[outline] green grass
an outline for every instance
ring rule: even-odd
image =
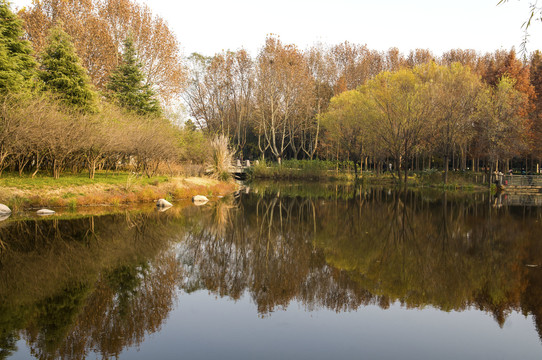
[[[77,208],[77,200],[75,199],[71,199],[68,203],[68,209],[71,211],[75,211]]]
[[[295,180],[318,181],[328,180],[333,181],[354,181],[354,168],[352,162],[340,162],[317,160],[284,160],[281,166],[274,162],[267,162],[261,161],[260,164],[248,169],[248,175],[250,179],[257,180]],[[443,175],[442,171],[432,170],[427,171],[409,172],[408,181],[408,186],[417,187],[432,187],[444,190],[465,190],[472,191],[486,188],[488,185],[481,182],[483,174],[479,173],[465,172],[456,172],[450,171],[448,174],[448,184],[443,184]],[[378,175],[371,171],[364,170],[358,183],[364,184],[381,185],[387,185],[392,186],[400,184],[395,173],[386,172]],[[403,178],[403,173],[401,173],[401,181]]]
[[[281,166],[277,162],[261,161],[259,165],[254,166],[248,169],[248,176],[253,179],[298,180],[319,180],[323,179],[334,180],[345,180],[349,178],[349,163],[345,162],[337,163],[332,161],[316,160],[284,160]],[[339,168],[339,174],[336,173],[337,165]]]
[[[144,176],[136,177],[130,173],[124,172],[119,173],[107,172],[97,172],[94,179],[89,179],[88,174],[84,172],[80,174],[66,174],[55,180],[54,178],[47,174],[38,174],[34,179],[27,175],[20,176],[15,173],[3,173],[0,179],[0,187],[14,187],[19,189],[28,190],[40,189],[50,187],[66,187],[88,185],[98,184],[115,185],[126,185],[127,183],[141,185],[156,185],[160,183],[169,181],[167,176],[160,176],[149,178]],[[67,197],[76,196],[70,193],[65,195]]]

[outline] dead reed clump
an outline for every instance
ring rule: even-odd
[[[211,170],[213,177],[217,179],[223,181],[228,181],[231,177],[229,170],[232,163],[233,156],[233,152],[229,148],[229,144],[228,140],[224,135],[220,135],[215,137],[210,143],[211,151]]]

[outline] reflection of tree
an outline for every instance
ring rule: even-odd
[[[467,207],[455,206],[450,214],[446,197],[442,205],[426,204],[416,199],[414,194],[404,193],[397,198],[387,207],[381,203],[372,204],[363,217],[358,219],[361,228],[365,229],[356,249],[343,245],[340,236],[328,236],[329,231],[325,227],[319,235],[317,243],[328,253],[332,251],[334,256],[330,263],[337,267],[349,270],[361,285],[375,295],[383,295],[393,300],[398,300],[408,306],[423,306],[429,304],[445,310],[459,310],[472,305],[491,311],[498,311],[499,305],[510,309],[510,302],[517,304],[517,295],[521,288],[517,264],[521,262],[524,243],[521,238],[521,225],[512,221],[515,234],[510,234],[510,221],[505,228],[502,223],[490,222],[487,217],[465,219],[464,214],[472,210]],[[347,229],[342,222],[352,222],[342,215],[327,223],[337,223],[337,229]],[[340,230],[346,244],[356,233]],[[334,212],[344,214],[344,210]]]
[[[36,304],[37,315],[33,320],[27,331],[28,340],[32,345],[31,353],[38,358],[51,358],[50,354],[54,354],[56,350],[62,343],[71,330],[78,314],[79,314],[90,289],[84,285],[77,284],[68,288],[64,289],[53,297],[44,299]]]
[[[18,340],[18,338],[15,332],[10,332],[6,334],[0,333],[0,359],[6,359],[10,357],[17,349],[16,343]]]
[[[139,345],[147,334],[158,331],[173,307],[177,286],[188,292],[204,288],[218,295],[238,299],[245,294],[250,295],[262,317],[296,299],[308,309],[328,308],[337,311],[354,310],[363,305],[375,304],[385,308],[398,301],[407,307],[431,306],[447,311],[473,307],[491,313],[501,326],[512,309],[534,314],[538,329],[542,329],[542,271],[524,264],[542,265],[542,245],[537,237],[542,230],[542,209],[493,208],[484,196],[467,202],[453,193],[399,192],[375,188],[356,188],[335,186],[322,189],[318,196],[310,196],[304,187],[300,196],[293,186],[262,191],[256,196],[241,195],[233,204],[229,201],[154,214],[135,213],[70,220],[16,222],[0,228],[0,238],[9,239],[6,251],[0,255],[0,347],[4,349],[0,356],[9,356],[21,335],[37,357],[84,358],[93,350],[104,357],[116,357],[125,347]]]
[[[122,285],[123,289],[119,292],[118,285],[111,282],[111,273],[98,281],[96,289],[91,295],[72,332],[65,340],[61,352],[64,357],[77,358],[76,354],[71,353],[71,349],[93,349],[105,357],[111,357],[118,356],[125,347],[141,344],[146,335],[158,331],[172,308],[175,297],[175,282],[179,276],[177,263],[174,254],[168,253],[152,261],[151,267],[144,267],[134,266],[137,270],[139,282],[129,278],[130,287]],[[122,273],[122,277],[131,277],[134,273],[124,265],[114,271]]]
[[[277,307],[286,307],[293,298],[302,301],[308,308],[327,307],[340,311],[371,303],[386,307],[397,300],[409,308],[429,305],[448,311],[475,307],[493,314],[501,326],[507,313],[520,308],[520,295],[525,289],[525,268],[521,265],[526,255],[526,248],[533,235],[523,225],[522,221],[507,210],[490,208],[478,201],[464,201],[453,194],[431,194],[407,191],[399,192],[375,189],[356,189],[354,196],[344,196],[348,191],[337,188],[322,192],[323,197],[295,196],[295,188],[290,187],[260,192],[261,196],[240,197],[239,207],[243,211],[233,212],[224,235],[209,232],[211,218],[203,216],[191,223],[180,256],[186,276],[180,285],[186,289],[205,288],[224,296],[238,298],[246,291],[251,295],[260,313],[265,314]]]
[[[10,352],[21,331],[35,356],[41,358],[85,358],[90,351],[97,351],[104,357],[117,356],[125,347],[141,344],[146,334],[157,332],[171,310],[175,299],[175,283],[180,275],[176,255],[169,250],[169,239],[175,238],[183,224],[177,214],[151,214],[132,213],[124,215],[106,216],[65,221],[56,219],[52,221],[39,220],[18,222],[1,229],[1,236],[9,240],[9,250],[2,254],[0,258],[0,346]]]
[[[242,211],[232,211],[226,236],[220,236],[209,222],[213,217],[203,216],[193,223],[185,241],[180,256],[185,268],[185,273],[192,274],[184,280],[181,286],[189,290],[201,287],[238,299],[247,288],[252,294],[261,313],[265,313],[277,306],[286,306],[299,292],[311,267],[311,258],[305,255],[312,253],[311,234],[313,230],[313,204],[310,200],[282,198],[276,195],[266,200],[251,198],[250,202],[241,202]]]

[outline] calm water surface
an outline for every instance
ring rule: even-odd
[[[526,206],[526,199],[472,193],[466,194],[350,187],[335,185],[253,185],[250,190],[202,207],[175,207],[163,213],[148,209],[98,216],[38,218],[18,214],[0,223],[0,359],[79,359],[83,358],[156,359],[399,359],[542,359],[542,207]]]

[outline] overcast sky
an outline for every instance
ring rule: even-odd
[[[530,0],[511,0],[505,4],[497,6],[498,0],[295,0],[260,1],[256,0],[198,0],[190,1],[156,0],[142,0],[157,14],[165,18],[177,36],[185,55],[195,52],[212,55],[223,50],[246,49],[255,56],[265,40],[266,35],[272,33],[278,35],[284,43],[294,43],[303,49],[319,41],[331,45],[346,41],[367,45],[370,49],[383,50],[395,47],[406,53],[411,49],[427,48],[437,55],[452,48],[474,49],[483,52],[501,49],[519,48],[523,35],[521,25],[528,17]],[[530,29],[529,51],[542,48],[542,26],[538,23]],[[12,0],[16,8],[30,4],[31,0]]]

